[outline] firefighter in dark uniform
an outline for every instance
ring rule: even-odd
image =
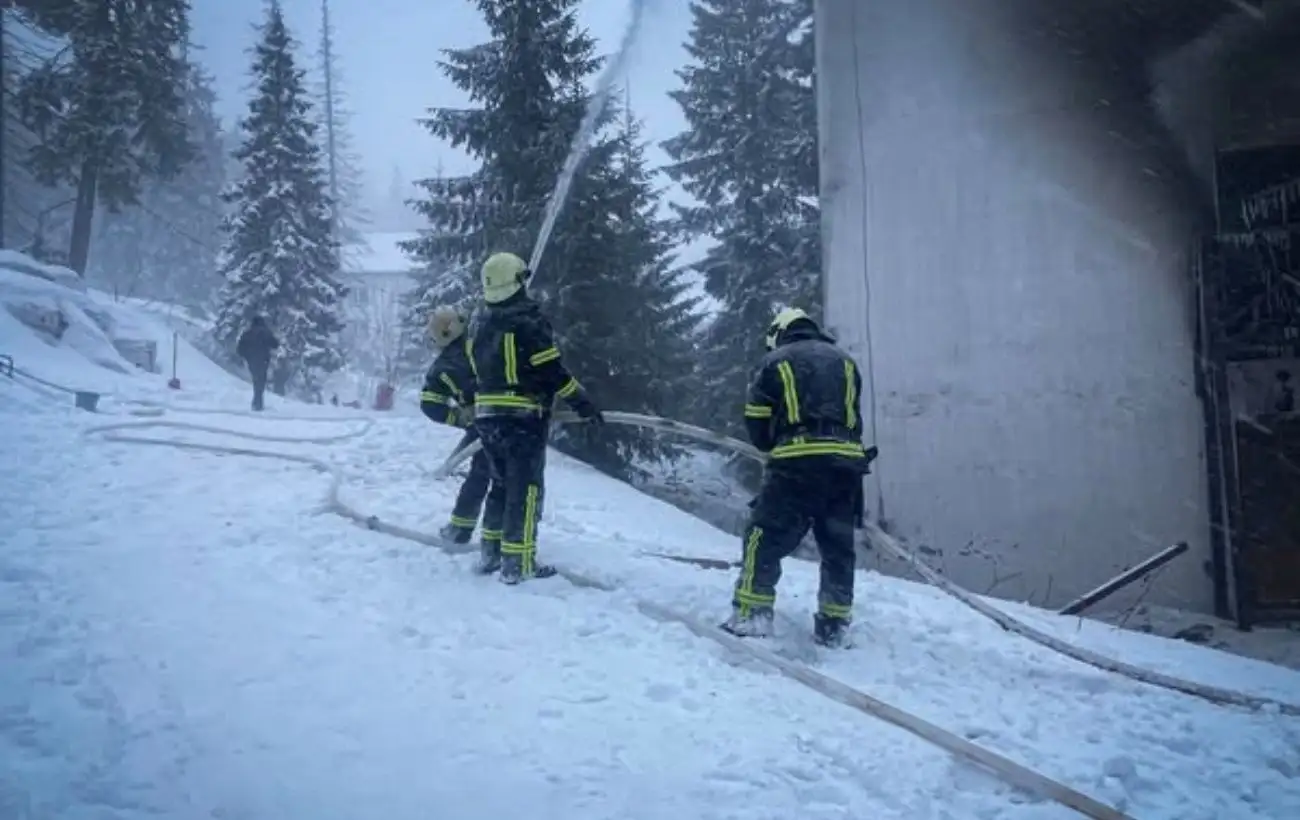
[[[859,398],[862,383],[855,361],[836,346],[804,311],[790,307],[777,314],[766,334],[767,353],[754,374],[744,412],[747,431],[753,444],[768,455],[763,482],[744,535],[742,568],[734,590],[732,616],[721,627],[736,636],[770,635],[782,559],[793,553],[811,525],[821,555],[819,605],[814,618],[814,639],[823,646],[844,646],[851,621],[855,563],[854,530],[862,515],[862,480],[876,454],[876,447],[863,448]]]
[[[475,403],[475,423],[489,461],[492,480],[484,516],[484,527],[503,531],[498,550],[486,541],[478,568],[484,575],[500,569],[500,579],[508,584],[555,575],[554,567],[536,562],[536,540],[544,483],[544,467],[551,407],[557,397],[565,400],[584,420],[601,423],[603,415],[563,365],[550,324],[524,287],[531,273],[522,258],[510,253],[495,253],[482,265],[481,278],[485,307],[472,334],[470,353],[478,387]]]
[[[421,411],[432,421],[464,429],[465,433],[457,447],[460,451],[479,438],[473,425],[476,382],[468,354],[469,338],[466,333],[466,316],[453,308],[444,307],[432,312],[428,325],[429,336],[440,352],[427,372],[420,396]],[[469,472],[458,493],[449,522],[440,531],[441,536],[457,544],[469,543],[491,482],[487,456],[481,450],[472,457]],[[502,533],[484,528],[482,539],[498,547]]]

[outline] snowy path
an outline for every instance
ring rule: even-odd
[[[315,513],[326,479],[293,465],[81,440],[82,416],[6,414],[5,469],[0,512],[0,646],[0,815],[6,818],[211,817],[256,819],[561,817],[568,818],[1052,818],[1073,816],[1058,806],[1032,803],[898,730],[870,721],[779,678],[732,665],[708,643],[640,616],[617,597],[552,582],[511,590],[468,574],[466,560],[452,560]],[[406,439],[421,429],[396,419],[340,454],[356,462],[395,457],[376,445]],[[417,510],[425,493],[398,471],[388,488]],[[286,424],[242,422],[235,426],[283,436]],[[327,432],[314,423],[292,432],[312,436]]]

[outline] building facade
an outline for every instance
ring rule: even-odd
[[[1207,612],[1215,606],[1205,419],[1198,381],[1198,294],[1193,269],[1210,189],[1193,173],[1186,149],[1160,120],[1150,97],[1150,61],[1126,63],[1103,50],[1107,21],[1087,24],[1089,3],[1038,4],[1060,11],[1059,26],[1023,3],[998,0],[821,0],[816,6],[827,322],[866,374],[864,413],[882,454],[868,485],[868,509],[955,581],[974,591],[1051,606],[1063,603],[1168,545],[1185,540],[1192,546],[1144,591],[1146,601]],[[1153,54],[1170,44],[1126,30],[1111,17],[1111,38]],[[1184,33],[1199,31],[1230,4],[1219,4]]]

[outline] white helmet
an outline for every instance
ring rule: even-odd
[[[439,349],[445,348],[465,333],[467,323],[464,314],[452,307],[440,307],[433,311],[428,320],[427,330],[430,337]]]
[[[499,252],[490,256],[483,265],[481,271],[481,279],[484,301],[489,304],[499,303],[507,300],[523,289],[525,283],[531,274],[524,260],[513,253]]]

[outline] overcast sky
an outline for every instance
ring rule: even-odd
[[[441,161],[448,172],[473,167],[467,159],[437,141],[415,122],[429,106],[466,104],[466,98],[438,70],[439,49],[472,45],[487,40],[486,28],[471,0],[329,0],[344,84],[354,116],[352,128],[369,186],[378,196],[387,189],[396,166],[410,179],[431,174]],[[678,107],[666,95],[679,84],[674,72],[687,58],[683,45],[689,31],[690,16],[686,0],[653,0],[627,74],[633,109],[646,123],[646,138],[656,143],[677,133],[685,123]],[[247,50],[255,40],[254,25],[264,17],[265,0],[194,0],[193,5],[194,40],[201,50],[196,56],[217,78],[221,115],[231,122],[245,113],[249,59]],[[580,17],[607,54],[617,45],[628,17],[628,0],[584,0]],[[313,68],[320,30],[321,0],[281,0],[291,30]],[[649,158],[660,165],[666,158],[655,144]]]

